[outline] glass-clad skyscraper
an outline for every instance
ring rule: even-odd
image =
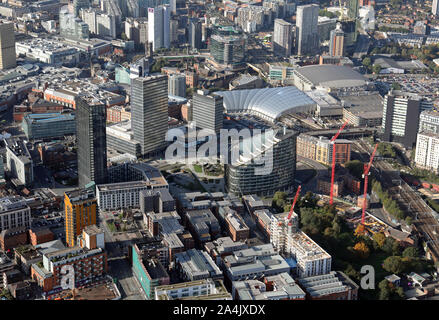
[[[78,157],[78,183],[81,188],[93,181],[97,184],[106,183],[107,173],[107,154],[106,131],[106,105],[99,101],[87,100],[77,97],[76,106],[77,153]]]
[[[271,145],[265,141],[261,149],[263,154],[268,160],[264,163],[260,163],[254,162],[252,157],[242,158],[239,164],[234,165],[230,164],[225,164],[225,181],[228,192],[238,195],[255,194],[262,196],[268,196],[272,195],[277,191],[282,191],[291,192],[294,188],[296,168],[296,148],[297,132],[289,130],[280,131],[275,135]],[[257,169],[264,168],[273,168],[262,174],[257,174]],[[252,152],[253,155],[259,152]]]
[[[211,37],[209,42],[210,46],[210,52],[214,62],[222,66],[232,68],[241,67],[245,63],[247,39],[244,34],[233,26],[216,26]]]

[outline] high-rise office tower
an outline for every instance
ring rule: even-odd
[[[59,17],[60,35],[66,38],[73,39],[88,39],[90,31],[89,30],[89,26],[79,18],[74,16],[74,14],[68,12],[67,7],[62,7],[59,13]]]
[[[77,98],[76,105],[77,150],[78,160],[78,183],[81,188],[93,181],[97,184],[106,183],[107,173],[107,155],[106,132],[106,107],[103,102],[89,99]]]
[[[284,56],[289,56],[292,54],[293,38],[293,25],[287,22],[282,19],[276,19],[274,24],[273,41],[273,47],[274,53]]]
[[[186,79],[185,75],[181,74],[170,74],[168,80],[168,94],[171,95],[175,96],[184,97],[186,96]]]
[[[432,14],[437,16],[438,14],[439,16],[439,1],[437,0],[433,0],[432,5]]]
[[[153,49],[154,51],[160,48],[170,48],[170,9],[169,5],[164,5],[153,8],[148,8],[148,41],[153,44]]]
[[[168,126],[168,80],[166,75],[156,75],[158,76],[140,77],[132,80],[132,84],[131,121],[134,139],[140,143],[142,156],[148,155],[160,151],[166,144],[165,139]]]
[[[67,192],[64,195],[65,233],[67,245],[71,247],[76,245],[76,239],[82,232],[86,226],[92,225],[96,225],[97,207],[97,202],[93,192],[89,189],[79,189]]]
[[[171,12],[171,14],[176,15],[177,13],[177,0],[171,0],[169,1]]]
[[[349,0],[348,5],[348,17],[351,19],[355,19],[358,17],[359,11],[359,0]]]
[[[170,42],[171,44],[176,43],[178,43],[178,20],[174,19],[171,19],[170,22]]]
[[[201,38],[202,32],[201,25],[201,21],[197,18],[190,18],[188,24],[188,34],[189,38],[188,40],[189,44],[192,49],[201,49],[201,43],[202,45]]]
[[[418,130],[420,114],[423,111],[432,109],[432,102],[416,94],[392,90],[384,98],[383,115],[382,126],[383,130],[382,139],[385,141],[392,141],[402,143],[407,148],[413,148],[416,142],[416,138]]]
[[[344,55],[344,47],[345,35],[340,23],[337,23],[336,29],[332,30],[330,34],[329,55],[331,56],[340,57]]]
[[[298,55],[313,55],[318,53],[319,49],[318,21],[319,6],[316,4],[297,6],[296,21],[296,49]]]
[[[81,9],[85,9],[90,8],[90,4],[89,0],[73,0],[73,5],[72,3],[73,11],[73,15],[74,13],[75,17],[79,17],[79,14]]]
[[[16,59],[15,38],[14,27],[13,23],[8,23],[0,22],[0,70],[11,68],[14,68],[16,65]]]
[[[193,114],[193,120],[198,128],[204,129],[208,129],[213,130],[217,134],[219,134],[220,130],[223,126],[223,97],[216,95],[209,95],[207,90],[198,90],[193,96],[192,108]]]

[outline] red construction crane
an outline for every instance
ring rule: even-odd
[[[364,226],[365,213],[367,200],[368,177],[369,173],[370,175],[370,170],[378,145],[378,143],[377,143],[370,158],[368,165],[364,165],[364,175],[363,173],[364,181],[364,196],[362,210],[362,215],[361,224]]]
[[[298,188],[299,189],[297,189],[295,197],[293,201],[293,203],[290,210],[289,214],[287,218],[287,221],[290,221],[292,214],[294,210],[295,205],[297,201],[301,188],[300,184]]]
[[[287,217],[285,221],[289,224],[291,223],[290,220],[296,203],[301,189],[301,188],[300,184],[296,192],[295,197],[288,216]],[[278,226],[282,226],[284,224],[281,222],[279,222]]]
[[[334,204],[333,203],[333,188],[334,184],[335,166],[336,158],[335,153],[336,155],[335,148],[335,141],[345,127],[348,123],[347,120],[340,128],[336,134],[334,135],[330,141],[331,142],[333,146],[332,159],[332,169],[331,178],[330,197],[330,205]]]

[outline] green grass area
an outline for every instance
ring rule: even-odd
[[[199,173],[203,173],[201,172],[203,171],[201,165],[195,164],[193,165],[195,172]]]
[[[108,222],[107,220],[107,225],[110,231],[114,233],[115,231],[116,233],[116,227],[114,223],[115,222]]]

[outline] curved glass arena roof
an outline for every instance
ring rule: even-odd
[[[240,90],[214,92],[223,97],[223,105],[226,113],[240,113],[251,114],[272,122],[285,114],[297,112],[308,112],[315,108],[316,104],[313,100],[300,90],[293,86],[269,88],[258,89]]]

